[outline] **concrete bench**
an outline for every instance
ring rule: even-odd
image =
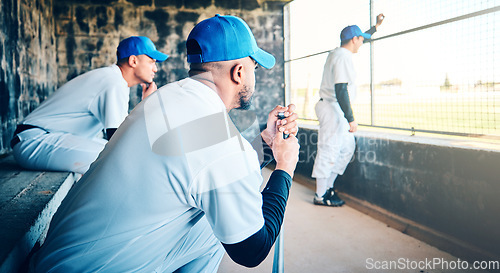
[[[31,171],[23,169],[16,163],[12,155],[0,157],[0,273],[7,272],[11,273],[18,271],[37,242],[43,242],[51,219],[63,199],[74,183],[81,176],[66,172],[49,172]]]

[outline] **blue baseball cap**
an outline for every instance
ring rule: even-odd
[[[157,62],[161,62],[165,61],[168,57],[168,55],[158,51],[153,43],[149,38],[142,36],[132,36],[125,39],[120,42],[117,49],[117,56],[118,60],[128,57],[132,55],[146,55],[153,59]]]
[[[367,33],[362,32],[360,28],[356,25],[352,25],[344,28],[341,32],[340,39],[341,37],[341,42],[343,42],[347,40],[350,40],[355,37],[362,36],[366,39],[370,39],[371,37],[371,35]]]
[[[196,25],[190,33],[186,42],[187,50],[187,59],[188,63],[202,63],[233,60],[248,57],[252,58],[260,65],[268,69],[272,68],[275,64],[275,60],[274,56],[258,47],[255,39],[248,25],[241,19],[237,17],[228,15],[224,16],[218,14],[213,17],[202,21]]]

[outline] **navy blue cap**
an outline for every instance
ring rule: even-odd
[[[164,62],[168,57],[168,55],[158,51],[153,43],[149,38],[142,36],[132,36],[125,39],[120,42],[117,49],[117,56],[118,60],[128,57],[132,55],[146,55],[153,59],[154,59],[158,62]]]
[[[350,40],[355,37],[362,36],[366,39],[370,39],[371,37],[371,35],[367,33],[362,32],[360,28],[356,25],[350,25],[352,26],[348,26],[343,29],[340,36],[341,40],[341,42],[343,42],[347,40]]]
[[[195,26],[189,35],[187,41],[187,59],[188,63],[202,63],[233,60],[248,57],[252,58],[263,67],[270,69],[275,65],[275,60],[274,56],[258,47],[255,39],[248,25],[241,19],[237,17],[228,15],[224,16],[217,14],[216,16],[202,21]],[[192,41],[197,41],[199,51],[193,51],[189,45]]]

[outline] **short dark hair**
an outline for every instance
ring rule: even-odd
[[[341,46],[342,46],[348,43],[352,40],[352,38],[347,40],[341,41]]]
[[[207,63],[190,63],[190,69],[188,72],[188,73],[190,77],[198,74],[211,71],[215,69],[219,69],[222,68],[221,64],[218,62],[209,62]]]
[[[130,56],[124,58],[118,59],[117,64],[118,66],[125,65],[123,64],[128,63]]]

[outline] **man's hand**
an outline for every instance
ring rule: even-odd
[[[292,178],[299,158],[299,150],[300,146],[297,139],[295,135],[290,133],[290,136],[286,139],[283,138],[283,132],[278,131],[275,136],[273,145],[272,149],[274,157],[276,161],[276,170],[282,170],[288,173]]]
[[[268,146],[272,148],[273,146],[273,142],[278,131],[283,133],[292,135],[296,136],[298,130],[298,126],[296,120],[298,116],[294,111],[296,107],[294,104],[291,104],[287,107],[277,105],[270,113],[268,117],[267,126],[265,130],[260,134]],[[281,120],[278,119],[278,112],[284,112],[286,118]]]
[[[385,17],[382,13],[378,15],[377,14],[376,21],[376,25],[375,25],[377,29],[378,29],[378,28],[382,23]]]
[[[145,83],[142,83],[140,84],[142,88],[142,100],[143,100],[148,96],[150,95],[157,90],[157,86],[154,81],[150,83],[149,86]]]
[[[349,131],[349,132],[353,133],[357,131],[357,129],[358,125],[356,121],[353,121],[349,123],[350,128]]]

